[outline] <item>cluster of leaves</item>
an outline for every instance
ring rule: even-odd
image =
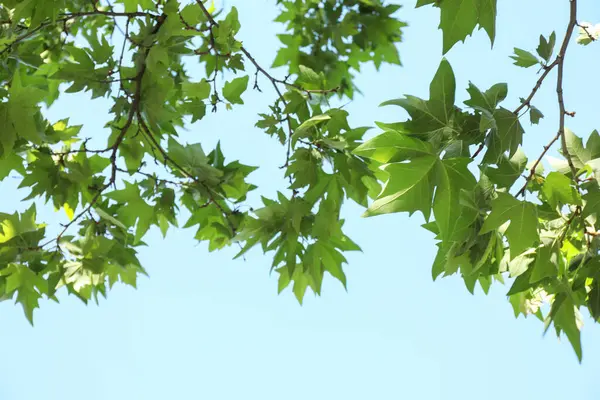
[[[328,95],[353,93],[351,72],[337,58],[349,56],[356,71],[374,50],[381,61],[399,62],[394,44],[399,40],[402,23],[390,16],[397,8],[364,1],[328,4],[329,27],[305,41],[327,37],[333,49],[321,53],[322,45],[302,43],[302,48],[313,46],[311,56],[296,49],[279,55],[295,82],[273,77],[236,38],[240,25],[235,7],[222,16],[202,0],[185,5],[175,1],[124,0],[114,7],[95,1],[64,0],[59,2],[25,1],[4,1],[0,7],[1,102],[0,111],[4,129],[0,137],[0,179],[21,174],[20,187],[31,191],[24,201],[42,200],[67,214],[68,222],[53,229],[37,222],[34,205],[26,213],[0,214],[0,297],[21,303],[30,322],[41,297],[57,300],[56,291],[63,287],[86,302],[104,295],[117,280],[135,286],[138,274],[145,272],[135,255],[150,227],[157,226],[165,236],[171,226],[177,226],[182,208],[191,214],[184,226],[197,228],[195,239],[207,242],[210,251],[234,244],[241,244],[240,256],[259,242],[264,251],[274,251],[273,267],[280,275],[280,291],[293,281],[294,292],[301,302],[308,286],[318,294],[326,271],[345,284],[343,252],[360,249],[342,231],[343,221],[338,218],[345,198],[365,206],[379,191],[378,180],[366,160],[352,153],[368,128],[350,128],[345,110],[324,108]],[[249,88],[250,76],[244,72],[250,67],[255,68],[254,89],[259,89],[259,78],[268,80],[279,96],[256,125],[279,138],[287,155],[285,172],[290,184],[274,199],[263,199],[264,207],[254,210],[245,204],[248,192],[257,188],[247,180],[254,168],[235,161],[227,162],[220,146],[206,154],[200,143],[182,143],[177,129],[203,118],[209,108],[214,112],[224,105],[227,110],[243,103],[242,94]],[[51,106],[62,93],[85,92],[112,100],[111,119],[105,123],[106,136],[83,138],[80,126],[71,126],[68,120],[47,121],[40,106]],[[287,14],[308,19],[311,13],[286,3]],[[192,79],[188,66],[202,65],[205,78]],[[342,15],[347,21],[340,25],[336,22]],[[347,46],[349,38],[361,44]]]
[[[586,144],[565,127],[565,116],[575,116],[565,108],[562,86],[565,54],[576,23],[576,3],[572,2],[571,16],[562,45],[554,58],[556,35],[540,36],[536,54],[517,48],[512,58],[519,67],[540,66],[542,72],[530,94],[515,111],[499,106],[508,95],[507,84],[501,83],[483,91],[470,82],[467,91],[470,97],[461,108],[455,105],[455,78],[449,63],[443,60],[430,86],[430,98],[426,100],[411,96],[383,103],[403,107],[410,117],[407,121],[389,124],[379,123],[384,132],[358,147],[353,153],[372,159],[387,175],[382,192],[367,210],[366,215],[377,215],[396,212],[421,212],[426,220],[424,227],[436,235],[439,249],[432,268],[433,277],[460,274],[469,291],[473,292],[478,282],[486,294],[494,280],[504,283],[505,275],[514,279],[507,294],[517,316],[533,314],[546,323],[546,330],[553,324],[558,335],[565,333],[580,360],[582,356],[580,333],[582,324],[581,307],[587,309],[594,320],[600,320],[600,260],[597,219],[600,214],[599,202],[598,163],[600,155],[600,135],[594,130]],[[525,131],[519,119],[528,113],[531,124],[537,124],[544,114],[530,103],[552,70],[557,70],[557,95],[560,111],[558,132],[543,149],[541,156],[529,163],[520,147]],[[485,28],[493,42],[493,30],[484,17],[461,20],[466,25],[445,25],[445,18],[458,12],[458,2],[440,2],[445,51],[472,31],[476,21]],[[553,171],[545,173],[541,161],[552,145],[560,140],[563,160],[552,160]],[[478,10],[483,13],[492,2],[482,1]],[[526,180],[518,190],[511,192],[522,176]],[[533,194],[533,199],[525,200],[526,194]]]
[[[380,0],[277,0],[286,31],[272,67],[285,67],[289,76],[280,79],[260,65],[237,37],[241,26],[234,6],[225,15],[203,0],[182,4],[177,0],[121,0],[114,6],[95,0],[7,0],[0,3],[0,121],[0,181],[13,173],[22,176],[20,187],[31,191],[25,201],[43,200],[66,213],[68,222],[54,230],[37,221],[33,203],[24,213],[0,214],[0,298],[19,301],[30,321],[41,297],[57,300],[56,292],[63,287],[86,302],[103,295],[117,280],[133,286],[144,270],[135,255],[150,227],[157,226],[165,236],[171,226],[178,226],[182,209],[191,215],[184,226],[196,228],[196,240],[207,242],[211,251],[237,243],[240,257],[257,245],[273,255],[272,269],[279,273],[279,292],[289,286],[301,303],[308,288],[320,295],[325,271],[346,285],[344,252],[361,249],[344,233],[339,211],[347,199],[367,208],[365,216],[420,211],[426,221],[424,227],[435,234],[439,251],[433,265],[433,277],[460,274],[471,293],[478,283],[486,293],[493,282],[514,277],[508,295],[516,314],[533,314],[566,334],[581,359],[580,309],[585,306],[596,321],[600,318],[600,260],[598,239],[600,134],[594,132],[585,144],[565,127],[565,117],[575,115],[566,109],[562,91],[565,54],[577,23],[577,0],[571,0],[570,18],[562,44],[556,51],[556,34],[541,36],[535,53],[515,47],[514,64],[523,67],[539,65],[541,74],[531,92],[514,111],[500,106],[509,93],[507,84],[499,83],[484,91],[470,83],[464,107],[455,105],[456,85],[453,70],[443,59],[431,83],[429,100],[409,95],[383,104],[403,107],[410,119],[394,123],[377,123],[382,133],[365,142],[366,127],[349,127],[347,111],[327,105],[333,95],[352,97],[357,90],[352,78],[365,62],[401,64],[396,47],[405,24],[394,16],[399,7]],[[183,143],[177,130],[204,117],[207,111],[231,110],[241,105],[252,80],[257,91],[261,79],[274,87],[276,99],[255,125],[280,141],[286,158],[283,168],[289,185],[255,209],[246,206],[248,192],[257,189],[248,178],[257,167],[226,161],[220,145],[206,153],[200,143]],[[417,6],[439,7],[444,54],[480,26],[494,43],[496,28],[496,0],[417,0]],[[68,120],[48,121],[40,107],[52,105],[63,93],[86,92],[113,101],[104,136],[86,138]],[[539,88],[555,70],[560,122],[556,133],[539,157],[529,163],[521,148],[525,131],[520,121],[525,114],[534,125],[545,115],[531,103]],[[545,173],[540,160],[560,140],[564,161],[556,161],[551,172]],[[580,26],[580,44],[597,40],[590,24]],[[202,66],[203,77],[193,79],[188,66]]]
[[[276,21],[285,24],[288,33],[278,35],[283,46],[278,52],[271,67],[285,66],[291,74],[298,74],[303,66],[324,74],[326,87],[320,87],[313,82],[302,82],[306,89],[324,89],[336,87],[341,95],[345,95],[351,98],[358,89],[354,84],[352,71],[360,71],[361,64],[372,61],[378,70],[383,63],[400,65],[400,60],[396,44],[402,40],[402,28],[407,25],[394,17],[394,13],[402,7],[398,5],[385,5],[382,0],[276,0],[282,6],[282,10]]]

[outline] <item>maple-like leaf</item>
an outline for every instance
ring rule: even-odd
[[[524,201],[519,201],[507,193],[499,192],[496,199],[492,201],[492,211],[487,217],[479,233],[483,234],[497,229],[507,222],[510,222],[505,234],[509,243],[511,258],[515,258],[529,248],[531,248],[539,239],[537,214],[537,210],[534,204]]]

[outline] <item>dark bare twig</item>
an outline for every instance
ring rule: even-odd
[[[484,149],[485,145],[485,141],[483,141],[478,147],[474,153],[471,157],[471,159],[475,159],[481,152]]]
[[[583,29],[585,33],[591,41],[594,41],[599,40],[595,38],[588,29],[589,29],[589,27],[580,23],[576,22],[576,25],[582,29]]]
[[[557,66],[559,62],[559,56],[553,62],[543,67],[544,71],[537,81],[535,85],[530,93],[523,103],[512,112],[517,114],[526,107],[528,107],[531,105],[531,101],[541,87],[544,81],[548,75],[553,69],[553,68]]]

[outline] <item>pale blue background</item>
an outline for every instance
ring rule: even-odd
[[[583,332],[584,360],[580,366],[567,341],[558,342],[552,331],[542,339],[543,324],[534,319],[515,319],[505,296],[508,287],[496,286],[487,298],[479,291],[472,297],[457,276],[432,283],[429,272],[435,249],[432,237],[419,227],[421,219],[398,215],[361,220],[358,207],[347,207],[348,233],[364,248],[364,253],[350,254],[348,294],[337,281],[326,280],[321,299],[308,295],[302,308],[288,291],[277,297],[275,276],[269,276],[270,257],[254,252],[244,261],[231,261],[232,251],[210,254],[193,240],[193,231],[175,230],[163,241],[155,229],[140,254],[152,277],[141,279],[138,290],[118,285],[99,306],[85,306],[73,297],[63,296],[61,305],[45,302],[35,316],[36,328],[30,327],[19,308],[8,302],[0,303],[0,400],[107,400],[204,399],[210,400],[385,399],[597,399],[600,364],[600,329],[588,320]],[[539,35],[557,28],[559,39],[567,22],[568,0],[499,0],[498,38],[493,53],[483,31],[448,54],[457,75],[460,100],[465,98],[469,78],[482,89],[501,81],[509,81],[509,108],[529,92],[536,79],[534,69],[526,70],[511,66],[512,45],[535,49]],[[365,94],[348,105],[353,125],[372,125],[374,120],[395,121],[406,117],[399,108],[378,108],[379,102],[408,93],[427,97],[428,85],[440,59],[441,33],[436,29],[438,12],[429,8],[413,10],[414,1],[406,1],[400,17],[411,23],[400,49],[404,67],[365,68],[357,81]],[[227,156],[266,166],[250,177],[270,195],[282,184],[279,175],[285,151],[253,126],[258,113],[273,99],[263,79],[265,94],[249,93],[244,96],[246,106],[213,115],[192,127],[186,138],[212,148],[220,137]],[[578,113],[567,124],[583,137],[600,125],[596,119],[600,85],[597,78],[600,44],[584,47],[572,45],[567,58],[565,89],[568,109]],[[229,0],[240,9],[243,42],[263,65],[269,65],[279,45],[274,34],[282,29],[272,21],[276,14],[273,0]],[[82,96],[72,96],[51,110],[51,118],[71,116],[73,123],[86,123],[86,135],[105,135],[106,106],[101,100],[83,107]],[[538,127],[527,128],[525,150],[536,155],[556,130],[556,104],[553,81],[549,81],[533,103],[551,117]],[[8,179],[0,185],[2,212],[21,208],[14,188],[19,181]],[[595,0],[580,0],[581,19],[600,23],[600,11]],[[49,211],[41,215],[51,220],[64,217]]]

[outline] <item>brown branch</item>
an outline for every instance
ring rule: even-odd
[[[131,18],[128,18],[126,22],[124,34],[124,37],[118,62],[117,67],[118,72],[119,70],[119,76],[123,77],[121,73],[123,61],[126,48],[126,45],[129,39],[129,28],[131,20]],[[117,96],[118,98],[123,87],[123,85],[121,83]],[[114,25],[118,26],[116,23]]]
[[[561,47],[556,58],[551,64],[547,66],[545,72],[538,80],[534,88],[529,96],[521,106],[514,111],[517,113],[523,108],[528,105],[531,100],[552,68],[557,67],[557,81],[556,86],[557,98],[559,106],[559,127],[556,134],[548,145],[544,146],[544,150],[533,165],[527,178],[525,183],[516,195],[516,197],[525,194],[526,187],[535,174],[536,169],[543,157],[554,143],[560,139],[563,154],[567,161],[575,182],[577,183],[577,170],[568,151],[565,134],[565,115],[575,115],[567,111],[565,107],[563,93],[564,62],[566,54],[574,29],[577,24],[577,0],[569,0],[570,4],[570,18]]]
[[[577,181],[577,170],[574,165],[568,150],[565,133],[565,117],[567,113],[564,102],[563,91],[564,59],[575,27],[577,23],[577,0],[570,0],[570,18],[566,33],[557,58],[558,62],[557,83],[556,89],[559,106],[559,127],[558,134],[560,135],[561,139],[562,152],[567,161],[575,182]]]
[[[513,113],[518,115],[522,109],[531,105],[531,100],[533,99],[537,92],[541,87],[544,81],[548,75],[553,69],[553,68],[557,66],[559,62],[559,57],[557,57],[552,63],[544,66],[544,71],[537,81],[535,85],[528,96],[521,105],[514,110]]]
[[[112,150],[112,146],[104,149],[88,149],[84,147],[85,148],[77,149],[73,149],[62,151],[56,152],[52,150],[50,150],[50,155],[61,157],[61,158],[71,154],[84,153],[97,154],[101,154]]]
[[[471,157],[471,159],[475,159],[481,152],[484,149],[485,145],[485,139],[478,147],[474,153]]]

